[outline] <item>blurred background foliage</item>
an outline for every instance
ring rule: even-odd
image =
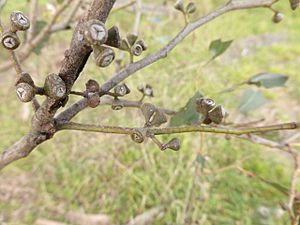
[[[256,145],[243,140],[210,134],[192,134],[176,135],[182,140],[182,149],[178,152],[160,152],[152,142],[140,145],[135,144],[126,136],[64,131],[58,134],[51,140],[41,145],[27,158],[12,164],[0,173],[0,223],[11,224],[34,224],[37,218],[44,218],[65,221],[64,212],[77,210],[89,213],[104,213],[112,217],[114,224],[123,224],[136,215],[154,207],[161,206],[165,207],[165,213],[156,220],[153,224],[256,225],[288,224],[286,217],[279,204],[287,201],[286,197],[270,186],[245,176],[230,166],[238,163],[251,172],[284,185],[289,186],[291,158],[281,152]],[[179,110],[197,90],[214,99],[225,107],[230,114],[226,121],[240,123],[264,119],[267,124],[282,122],[300,121],[300,78],[299,74],[300,56],[300,11],[292,12],[287,1],[281,1],[274,7],[285,14],[284,20],[278,24],[272,23],[273,12],[266,9],[258,9],[231,12],[200,28],[179,45],[167,58],[140,71],[125,81],[133,92],[126,98],[137,101],[141,96],[135,87],[147,83],[153,85],[155,97],[145,100],[159,106]],[[28,131],[32,114],[30,104],[20,104],[14,92],[14,70],[8,70],[0,74],[0,119],[1,123],[0,138],[0,148],[5,149]],[[143,14],[140,27],[140,35],[150,46],[143,56],[154,52],[166,44],[185,25],[182,15],[172,7],[173,1],[143,0],[143,4],[154,5],[165,11],[154,10]],[[33,54],[22,64],[37,82],[41,86],[46,75],[51,72],[57,72],[71,38],[72,30],[53,34],[39,54]],[[266,103],[257,109],[246,113],[241,113],[238,109],[241,97],[246,87],[241,87],[232,92],[222,94],[218,92],[246,80],[251,76],[263,72],[268,72],[288,75],[289,79],[285,87],[270,89],[252,87],[253,91],[258,89],[265,94]],[[80,122],[111,125],[139,126],[143,124],[141,113],[134,109],[124,109],[120,111],[111,111],[110,107],[104,106],[93,110],[87,109],[73,120]],[[93,78],[102,83],[113,75],[115,71],[114,65],[101,70],[95,66],[91,57],[73,90],[84,90],[84,85],[87,80]],[[123,35],[132,31],[134,14],[126,9],[112,13],[107,22],[107,27],[117,25]],[[210,58],[209,46],[212,41],[220,38],[224,40],[233,40],[232,44],[224,54],[208,64],[204,65]],[[2,24],[7,25],[11,10],[20,10],[28,13],[28,1],[16,1],[10,0],[1,13]],[[198,10],[192,18],[202,16],[226,1],[218,0],[195,0]],[[40,20],[47,22],[51,17],[50,4],[56,5],[55,1],[40,0]],[[293,132],[268,133],[269,138],[280,141],[290,136]],[[7,52],[1,47],[0,62],[8,60]],[[71,97],[70,102],[75,102],[79,97]],[[162,137],[166,141],[171,137]]]

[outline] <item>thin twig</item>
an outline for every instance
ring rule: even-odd
[[[142,4],[142,0],[136,0],[135,11],[135,20],[133,28],[133,33],[137,34],[137,35],[139,34],[139,30],[142,14],[141,10]]]
[[[300,172],[299,163],[299,156],[300,155],[291,153],[291,155],[293,159],[293,171],[291,176],[290,189],[288,205],[288,209],[289,209],[293,218],[296,218],[296,216],[293,211],[294,199],[295,201],[296,193],[297,193],[296,189],[297,183],[299,176]]]
[[[35,33],[36,23],[38,11],[38,0],[31,0],[30,7],[29,16],[30,24],[31,24],[30,28],[27,32],[27,38],[26,36],[27,41],[32,39]]]
[[[59,122],[65,121],[69,121],[77,115],[77,113],[87,107],[87,99],[81,99],[81,100],[77,102],[72,105],[67,109],[61,113],[55,119]],[[120,99],[116,99],[112,97],[108,96],[103,96],[102,98],[101,96],[100,106],[103,105],[111,105],[118,104],[124,106],[122,107],[135,108],[140,108],[143,103],[139,101],[132,101]],[[174,115],[176,112],[172,110],[159,107],[157,108],[159,109],[167,115]]]
[[[21,67],[21,64],[17,55],[15,51],[14,50],[10,50],[12,51],[9,51],[11,56],[11,60],[14,66],[15,70],[17,74],[21,74],[23,71]]]
[[[58,124],[58,130],[75,130],[84,131],[105,133],[126,134],[131,134],[137,131],[144,130],[143,134],[144,133],[150,133],[156,135],[183,133],[199,132],[221,134],[230,134],[237,135],[266,132],[281,130],[285,130],[300,129],[300,123],[287,123],[256,127],[246,128],[238,128],[240,129],[231,128],[215,127],[198,125],[194,125],[178,127],[171,127],[155,128],[151,127],[139,128],[117,127],[83,124],[79,123],[67,122],[69,123]]]
[[[114,8],[113,8],[111,12],[113,13],[126,8],[131,6],[135,4],[136,0],[128,0],[130,1],[120,4],[116,4]]]

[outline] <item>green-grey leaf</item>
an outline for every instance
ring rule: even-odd
[[[196,110],[196,99],[197,99],[204,96],[198,91],[197,91],[192,98],[190,98],[186,105],[182,108],[171,118],[170,122],[170,126],[178,126],[187,124],[191,124],[196,122],[199,121],[199,114]]]
[[[266,88],[280,87],[284,86],[289,77],[285,75],[268,73],[261,73],[252,77],[248,80],[248,84],[252,84],[258,86],[262,86]]]
[[[262,93],[263,92],[257,91],[255,91],[251,89],[247,89],[242,95],[239,107],[239,111],[243,113],[248,113],[246,112],[252,111],[258,108],[266,103],[266,99]]]
[[[234,40],[224,41],[224,42],[220,39],[216,39],[218,40],[215,40],[210,43],[209,50],[211,52],[212,56],[211,60],[212,60],[224,53],[230,46],[233,41]]]

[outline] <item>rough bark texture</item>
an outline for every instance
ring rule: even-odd
[[[82,32],[85,22],[91,19],[97,19],[105,22],[116,0],[94,0],[87,14],[82,18],[80,20],[74,31],[70,47],[66,52],[59,71],[59,75],[65,83],[68,91],[70,91],[74,83],[85,66],[86,62],[92,51],[91,47],[86,42],[83,37]],[[0,170],[11,162],[27,156],[36,146],[49,139],[56,133],[56,123],[54,119],[54,116],[57,111],[63,104],[64,99],[57,100],[52,98],[47,97],[47,98],[36,112],[32,120],[32,129],[29,134],[24,137],[3,152],[0,158]]]

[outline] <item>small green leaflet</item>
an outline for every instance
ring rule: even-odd
[[[262,93],[263,92],[258,91],[255,91],[251,89],[246,89],[242,96],[239,107],[239,111],[243,113],[248,113],[246,112],[252,111],[256,109],[265,104],[267,100],[266,99]]]
[[[255,85],[259,87],[262,86],[266,88],[280,87],[284,86],[289,77],[285,75],[268,73],[260,73],[250,78],[247,83],[251,85],[251,84]]]
[[[211,52],[212,56],[210,60],[208,61],[210,61],[216,58],[225,52],[230,46],[233,41],[234,40],[224,41],[224,42],[220,39],[216,39],[218,40],[215,40],[210,43],[209,50]]]
[[[171,118],[170,122],[170,126],[178,126],[182,125],[195,123],[199,121],[199,114],[196,110],[196,101],[199,97],[200,98],[204,96],[198,91],[197,91],[192,98],[190,98],[186,105],[182,108]]]

